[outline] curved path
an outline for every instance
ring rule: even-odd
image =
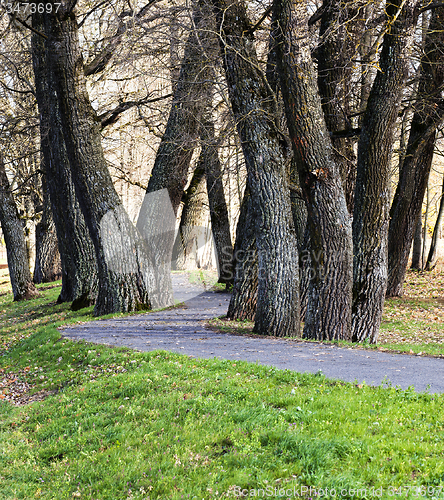
[[[62,334],[66,338],[123,347],[127,347],[142,351],[161,349],[203,358],[216,357],[233,360],[243,360],[295,371],[315,373],[321,371],[326,377],[352,382],[365,382],[369,385],[379,385],[384,382],[406,389],[412,385],[419,392],[428,390],[432,393],[444,393],[444,359],[406,355],[347,348],[290,340],[270,338],[258,338],[218,333],[203,326],[203,321],[226,314],[230,294],[205,291],[195,285],[190,285],[185,275],[173,275],[173,284],[176,300],[185,301],[185,306],[172,309],[120,318],[100,320],[64,328]]]

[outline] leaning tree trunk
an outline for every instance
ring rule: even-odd
[[[386,297],[395,297],[402,296],[405,277],[411,248],[417,221],[421,221],[422,207],[432,165],[435,146],[435,131],[428,139],[423,147],[421,147],[422,154],[418,157],[408,149],[404,160],[400,177],[390,212],[390,220],[388,238],[388,280]],[[410,136],[413,138],[415,134],[414,130],[418,127],[422,128],[422,124],[418,120],[418,116],[412,120]],[[422,269],[421,248],[419,254],[418,269]],[[422,243],[422,234],[419,239]]]
[[[390,221],[388,246],[389,260],[387,296],[402,296],[402,289],[415,227],[420,213],[430,172],[434,150],[436,130],[443,121],[444,113],[444,100],[441,95],[444,78],[444,7],[440,5],[432,11],[428,34],[425,39],[424,52],[421,61],[420,79],[418,87],[418,93],[414,116],[412,120],[407,148],[397,188],[390,212]]]
[[[95,303],[98,287],[97,267],[94,247],[79,204],[71,174],[62,128],[62,123],[53,76],[49,70],[44,40],[39,34],[32,34],[32,53],[36,95],[39,110],[42,157],[42,166],[44,173],[57,235],[58,249],[60,253],[62,273],[62,288],[57,302],[73,302],[72,306],[75,310]],[[36,12],[33,16],[33,27],[39,31],[45,30],[42,16]]]
[[[215,246],[219,278],[217,282],[228,285],[233,282],[233,249],[230,231],[230,221],[224,191],[222,168],[218,152],[218,146],[214,131],[214,125],[211,115],[211,110],[208,110],[206,119],[203,123],[201,135],[202,142],[201,144],[202,150],[201,154],[203,166],[205,164],[205,174],[209,205],[212,232]]]
[[[43,192],[44,202],[42,218],[36,227],[36,256],[34,273],[33,277],[34,283],[44,283],[56,281],[62,277],[62,272],[60,254],[58,248],[57,238],[54,220],[52,214],[47,187],[46,178],[43,181]]]
[[[11,191],[2,156],[0,156],[0,222],[6,246],[9,273],[14,299],[16,301],[32,298],[37,295],[37,291],[32,280],[28,262],[23,224],[20,219],[17,207]]]
[[[195,26],[187,41],[178,81],[175,87],[170,113],[165,131],[160,143],[142,207],[138,218],[137,227],[146,238],[146,242],[154,256],[158,277],[158,286],[166,296],[167,300],[172,300],[172,288],[170,272],[174,239],[175,219],[187,181],[191,159],[198,139],[208,88],[212,85],[208,57],[211,59],[217,46],[217,40],[213,31],[208,29],[208,12],[205,12],[204,0],[196,0],[193,7],[193,20]],[[162,205],[168,205],[169,216],[165,217],[165,209],[160,211],[155,192],[162,197]],[[164,201],[164,193],[168,194],[168,199]]]
[[[389,194],[390,157],[392,149],[394,129],[406,74],[406,64],[415,23],[415,15],[412,0],[396,0],[386,8],[387,20],[390,24],[390,30],[385,34],[379,64],[380,69],[377,74],[369,97],[358,146],[358,161],[353,226],[354,260],[353,312],[352,319],[353,341],[368,340],[374,344],[377,340],[382,314],[387,283],[387,243],[389,216]]]
[[[236,230],[236,237],[234,249],[234,271],[233,288],[227,314],[228,319],[242,319],[254,320],[255,318],[257,303],[258,281],[258,257],[256,244],[255,229],[253,206],[253,202],[248,185],[245,189]]]
[[[172,261],[174,269],[194,269],[197,267],[201,267],[198,256],[199,240],[207,220],[206,211],[208,204],[208,199],[206,191],[205,168],[201,155],[194,171],[190,185],[183,195],[183,208],[179,228],[173,248],[173,259]]]
[[[334,160],[331,143],[322,110],[309,48],[308,16],[304,3],[295,3],[290,0],[276,1],[274,6],[280,29],[277,36],[280,40],[278,55],[281,84],[289,132],[308,213],[307,223],[309,232],[311,277],[308,294],[308,305],[305,318],[304,337],[314,339],[351,339],[352,252],[351,223],[344,196],[340,170]]]
[[[246,12],[244,2],[235,0],[212,0],[215,7],[222,50],[229,95],[241,142],[248,173],[248,183],[251,193],[256,242],[258,253],[258,295],[254,331],[260,334],[279,336],[297,336],[300,328],[299,313],[298,252],[292,218],[286,164],[281,145],[282,135],[276,124],[277,104],[273,93],[266,82],[265,75],[260,71],[254,44],[254,39]]]
[[[62,129],[72,176],[80,204],[94,244],[98,268],[99,290],[94,312],[97,315],[115,312],[123,312],[150,307],[146,283],[147,275],[150,271],[141,240],[128,217],[114,188],[105,160],[101,143],[100,124],[89,100],[83,69],[83,61],[78,38],[78,28],[75,14],[66,0],[61,5],[58,13],[44,14],[49,69],[54,79],[62,123]]]

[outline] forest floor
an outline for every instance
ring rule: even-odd
[[[91,321],[92,308],[72,312],[67,304],[56,304],[60,283],[39,286],[40,298],[14,304],[5,272],[0,278],[0,499],[155,499],[163,500],[239,498],[244,490],[250,496],[262,489],[275,498],[348,498],[393,498],[444,498],[444,394],[416,393],[412,388],[405,390],[386,383],[373,388],[365,383],[330,380],[319,369],[316,374],[303,374],[233,359],[204,359],[166,351],[140,352],[126,348],[72,341],[61,337],[59,328]],[[442,322],[440,287],[444,275],[436,274],[433,286],[422,275],[409,276],[409,284],[418,296],[390,302],[385,321],[399,329],[398,321],[414,322],[424,332],[434,332],[433,313]],[[396,356],[419,364],[444,361],[425,356]],[[329,346],[305,343],[314,357]],[[392,354],[348,349],[344,351],[368,356]],[[140,315],[119,316],[103,320],[136,321]],[[435,336],[433,344],[442,349],[441,337]],[[423,348],[417,344],[405,343],[407,349]],[[235,335],[238,341],[256,340]],[[169,310],[178,313],[183,305]],[[417,301],[416,309],[409,301]]]

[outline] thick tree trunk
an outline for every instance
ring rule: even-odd
[[[101,143],[100,124],[89,100],[83,69],[83,61],[78,39],[78,29],[75,14],[70,8],[68,2],[63,2],[58,13],[44,14],[49,69],[54,79],[62,123],[62,129],[68,158],[77,196],[94,244],[98,268],[99,290],[94,313],[98,315],[114,312],[123,312],[150,307],[150,304],[144,279],[150,271],[141,240],[123,208],[120,200],[114,188],[105,160]]]
[[[0,221],[6,247],[9,273],[14,299],[15,301],[32,298],[38,294],[31,277],[27,256],[23,224],[20,219],[16,204],[10,189],[10,187],[2,157],[0,155]]]
[[[190,185],[184,193],[183,200],[184,206],[182,211],[180,224],[173,249],[173,256],[172,265],[173,269],[193,269],[201,267],[198,256],[199,238],[207,221],[206,212],[208,201],[206,190],[205,167],[202,161],[202,153],[193,174]]]
[[[298,168],[296,159],[293,155],[290,165],[289,173],[290,187],[290,195],[293,220],[295,228],[299,253],[301,262],[301,253],[304,247],[304,238],[307,221],[307,210],[300,185]],[[267,81],[271,89],[275,94],[278,105],[279,118],[277,118],[280,122],[285,123],[285,112],[282,100],[278,99],[280,84],[278,66],[278,55],[279,34],[277,14],[276,10],[273,10],[269,40],[269,50],[267,59],[266,74]],[[288,148],[290,148],[290,140],[288,137]],[[301,281],[301,294],[302,292],[303,281]]]
[[[256,243],[258,251],[258,294],[254,331],[260,334],[279,336],[298,336],[300,326],[299,315],[298,251],[292,218],[287,173],[281,142],[283,136],[276,125],[277,107],[275,97],[259,67],[249,22],[243,1],[213,0],[218,23],[217,31],[220,36],[229,95],[241,142],[248,173],[248,182],[252,197]]]
[[[32,40],[32,52],[37,101],[39,110],[42,157],[42,167],[45,173],[45,179],[51,205],[51,209],[57,234],[58,248],[60,253],[62,273],[62,289],[57,302],[73,302],[72,308],[77,309],[94,304],[98,290],[98,280],[95,250],[76,195],[69,165],[65,143],[62,131],[62,122],[53,77],[48,67],[46,50],[43,37],[33,33]],[[33,16],[33,27],[41,32],[45,29],[42,16],[37,13]]]
[[[388,5],[386,10],[388,19],[391,24],[390,29],[385,35],[379,63],[380,69],[377,74],[369,97],[358,146],[358,161],[353,226],[354,263],[353,314],[352,320],[353,340],[358,341],[368,340],[374,344],[377,340],[382,314],[387,283],[387,243],[389,216],[389,189],[390,157],[392,149],[394,128],[398,113],[399,103],[406,75],[406,62],[410,47],[412,28],[415,23],[412,1],[397,0],[393,3]]]
[[[61,261],[59,252],[55,225],[51,210],[48,192],[45,179],[43,183],[44,197],[44,204],[42,217],[36,228],[36,256],[34,273],[33,277],[34,283],[43,283],[52,282],[61,279],[62,275]]]
[[[418,87],[418,94],[406,152],[397,188],[390,212],[389,238],[388,243],[389,262],[387,296],[402,296],[402,289],[408,262],[409,253],[417,220],[420,213],[429,176],[433,157],[436,129],[442,122],[444,114],[444,101],[441,96],[442,84],[444,76],[444,7],[440,6],[432,11],[428,34],[425,39],[424,52],[421,62],[420,81]]]
[[[352,274],[352,253],[351,222],[343,191],[340,170],[334,160],[331,143],[322,110],[310,53],[308,30],[308,16],[304,2],[296,4],[290,0],[275,1],[274,5],[280,28],[279,37],[282,42],[279,46],[278,60],[288,128],[297,165],[303,194],[307,205],[310,248],[310,282],[308,294],[308,305],[305,318],[304,337],[314,339],[350,339]]]
[[[228,319],[243,319],[254,320],[256,312],[258,287],[258,257],[256,244],[255,229],[253,206],[253,201],[247,185],[245,191],[241,206],[239,218],[236,230],[236,237],[234,249],[234,277],[232,293],[227,315]]]
[[[444,183],[443,185],[439,208],[434,228],[430,247],[425,268],[426,271],[431,271],[436,267],[437,261],[437,254],[438,240],[441,227],[442,220],[444,213]]]

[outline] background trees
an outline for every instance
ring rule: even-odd
[[[54,243],[49,214],[54,220],[61,260],[63,287],[60,300],[76,300],[74,308],[96,301],[96,314],[172,303],[169,265],[173,250],[175,221],[185,227],[211,217],[221,282],[233,284],[230,318],[255,318],[258,333],[289,336],[299,333],[299,308],[304,312],[306,338],[338,338],[376,341],[387,283],[389,295],[400,294],[411,241],[426,186],[442,112],[442,6],[410,0],[388,4],[326,0],[317,6],[302,2],[252,3],[239,0],[180,2],[151,1],[146,4],[119,2],[62,2],[60,12],[4,14],[2,20],[7,37],[21,49],[9,52],[2,46],[2,92],[17,103],[9,117],[4,117],[1,141],[12,133],[18,109],[28,109],[34,147],[25,156],[34,191],[22,197],[29,213],[42,213],[45,206],[52,209],[44,215],[48,230],[40,232],[40,262],[54,262],[45,238]],[[21,169],[8,169],[23,153],[7,149],[6,175],[13,176]],[[184,229],[179,236],[186,247],[195,236]],[[398,184],[389,217],[392,185]],[[148,201],[138,213],[145,193],[155,196]],[[167,205],[159,204],[161,190],[167,193]]]

